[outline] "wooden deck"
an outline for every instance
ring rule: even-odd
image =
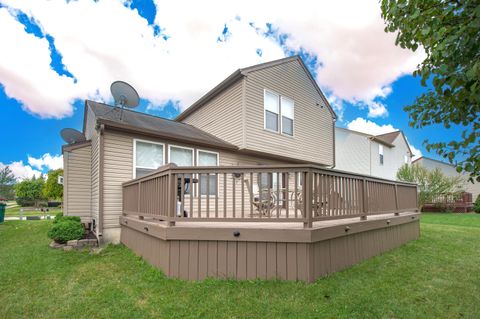
[[[180,167],[170,164],[151,174],[123,184],[123,215],[120,219],[121,229],[121,242],[171,277],[192,280],[199,280],[209,277],[243,279],[275,279],[312,281],[331,272],[337,271],[419,237],[419,220],[416,185],[335,171],[311,165],[229,166],[217,167]]]

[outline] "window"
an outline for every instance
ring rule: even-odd
[[[164,145],[160,143],[157,143],[139,140],[134,140],[134,178],[142,177],[155,170],[164,164]]]
[[[287,98],[283,97],[281,97],[281,104],[282,126],[282,133],[288,135],[293,136],[293,132],[294,112],[294,102],[291,100]]]
[[[179,166],[193,166],[193,149],[184,147],[170,145],[169,148],[169,163],[174,163]]]
[[[407,164],[408,164],[408,155],[404,155],[404,163]]]
[[[217,180],[216,175],[208,175],[209,184],[207,188],[207,177],[205,173],[204,175],[200,176],[199,191],[199,195],[216,195],[217,191]],[[197,166],[218,166],[218,153],[200,150],[197,150]]]
[[[265,109],[264,119],[265,129],[275,132],[291,136],[293,136],[294,124],[294,101],[292,100],[274,93],[264,89],[264,111]]]
[[[169,145],[169,150],[168,154],[169,159],[169,163],[174,163],[179,166],[193,166],[193,149],[191,148],[176,146]],[[194,184],[190,183],[185,185],[184,192],[186,194],[191,194],[191,189]],[[185,178],[191,179],[191,174],[185,174]]]
[[[278,132],[279,124],[279,96],[269,91],[265,91],[264,99],[265,117],[265,128],[273,131]]]
[[[379,159],[380,165],[383,165],[384,164],[384,160],[383,145],[380,145],[379,143]]]

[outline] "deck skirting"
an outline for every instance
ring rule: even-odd
[[[129,217],[121,217],[121,242],[170,277],[188,280],[201,280],[209,277],[239,279],[267,279],[298,280],[311,282],[330,273],[344,269],[361,261],[397,247],[411,240],[420,238],[419,213],[410,213],[402,216],[382,216],[368,221],[348,220],[333,223],[319,222],[311,229],[290,228],[286,225],[275,227],[252,227],[236,225],[210,226],[193,227],[189,225],[168,226],[158,222],[142,220]]]

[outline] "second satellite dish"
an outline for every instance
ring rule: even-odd
[[[84,134],[77,130],[70,128],[66,128],[61,130],[60,134],[62,138],[66,143],[71,144],[82,142],[86,140]]]
[[[115,106],[133,108],[137,107],[139,103],[139,95],[133,87],[127,83],[123,81],[116,81],[111,84],[111,93],[115,100]]]

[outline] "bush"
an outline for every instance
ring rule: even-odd
[[[64,217],[63,213],[58,213],[54,218],[53,222],[54,224],[58,222]]]
[[[24,207],[31,207],[35,205],[35,201],[33,199],[20,197],[15,199],[17,200],[16,201],[19,206]]]
[[[474,204],[474,208],[473,208],[475,212],[480,214],[480,195],[478,195]]]
[[[64,243],[70,240],[77,240],[82,238],[84,234],[84,229],[82,225],[79,221],[71,220],[65,220],[61,219],[57,223],[53,224],[48,233],[48,237],[59,243]]]
[[[72,221],[81,222],[81,221],[80,217],[76,216],[64,216],[63,213],[60,213],[56,215],[53,221],[54,224],[63,221]]]

